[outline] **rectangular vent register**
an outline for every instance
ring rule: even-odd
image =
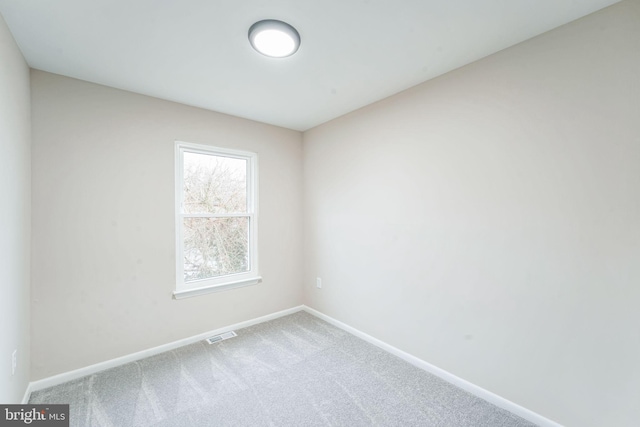
[[[236,337],[237,335],[234,331],[230,331],[224,333],[207,338],[206,340],[209,344],[213,344],[230,338]]]

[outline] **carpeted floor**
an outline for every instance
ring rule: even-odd
[[[30,403],[70,403],[71,426],[131,427],[152,426],[182,427],[215,426],[449,426],[531,426],[534,425],[403,361],[305,312],[299,312],[285,317],[236,331],[238,336],[212,345],[200,342],[47,389],[32,393]]]

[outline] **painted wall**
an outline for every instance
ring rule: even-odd
[[[32,71],[33,135],[33,211],[32,380],[76,369],[301,304],[301,177],[302,135],[297,132],[38,71]],[[259,155],[259,236],[261,284],[182,300],[172,300],[175,282],[174,187],[174,140],[254,151]]]
[[[640,420],[640,94],[640,2],[621,3],[304,133],[305,303],[318,310],[540,414],[568,426],[633,426]],[[315,288],[315,277],[323,278],[323,289]]]
[[[30,356],[30,316],[29,311],[30,283],[31,199],[31,146],[29,69],[4,20],[0,15],[0,288],[1,292],[0,303],[0,403],[21,403],[29,378]],[[16,373],[12,376],[12,352],[17,349],[16,357],[17,365]]]

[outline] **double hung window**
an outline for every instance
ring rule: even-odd
[[[257,249],[257,157],[255,153],[177,142],[176,147],[176,218],[177,286],[174,296],[179,298],[259,283]]]

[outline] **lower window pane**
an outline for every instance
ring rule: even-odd
[[[230,218],[184,218],[184,278],[185,282],[216,277],[249,271],[249,240],[248,235],[249,217],[232,217]]]

